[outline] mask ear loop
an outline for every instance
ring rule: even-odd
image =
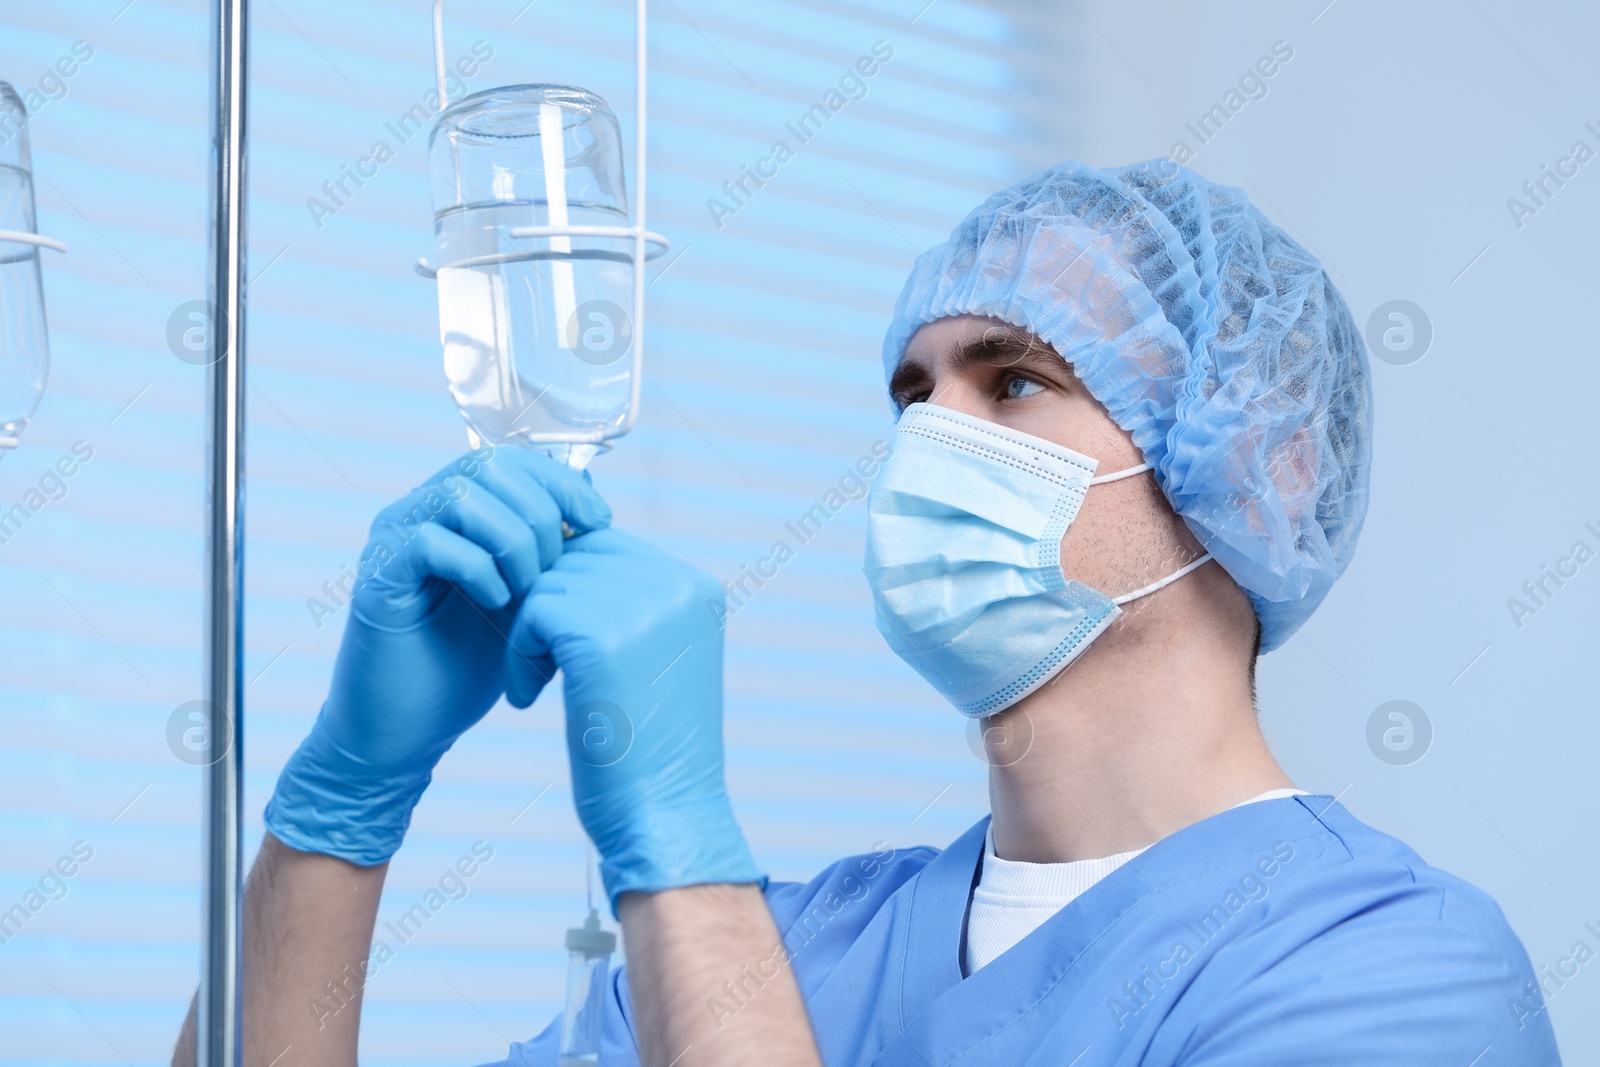
[[[1112,599],[1112,603],[1118,607],[1159,590],[1187,575],[1213,559],[1212,554],[1208,552],[1175,572],[1146,586]]]
[[[1092,478],[1088,484],[1092,486],[1116,481],[1131,477],[1155,469],[1147,462],[1109,474]]]
[[[1146,586],[1112,599],[1112,603],[1118,607],[1155,592],[1191,573],[1214,558],[1212,554],[1208,552],[1176,571]],[[1092,486],[1122,480],[1153,469],[1152,465],[1147,462],[1120,471],[1094,478],[1088,483]]]

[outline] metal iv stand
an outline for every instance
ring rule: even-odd
[[[207,502],[205,518],[203,697],[212,717],[206,734],[203,791],[202,952],[196,1022],[197,1067],[235,1067],[241,1060],[240,959],[241,927],[241,802],[243,762],[242,640],[245,317],[246,293],[246,170],[249,0],[214,0],[211,15],[211,115],[213,130],[208,259],[207,386]]]

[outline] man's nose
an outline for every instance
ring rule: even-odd
[[[925,403],[949,409],[976,418],[987,419],[991,417],[988,403],[975,386],[958,377],[935,383]]]

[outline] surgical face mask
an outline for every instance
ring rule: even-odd
[[[945,408],[921,403],[908,406],[897,428],[893,451],[871,489],[865,574],[873,592],[878,627],[892,649],[964,714],[984,718],[1018,702],[1072,662],[1121,612],[1121,606],[1181,578],[1212,558],[1207,554],[1146,587],[1113,598],[1062,574],[1059,545],[1090,487],[1151,470],[1147,463],[1095,478],[1097,461],[1042,439]]]

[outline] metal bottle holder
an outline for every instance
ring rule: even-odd
[[[0,230],[0,242],[7,242],[37,246],[63,253],[68,252],[68,246],[62,241],[40,235],[34,232],[7,230]]]
[[[506,232],[511,239],[543,238],[538,249],[498,251],[433,266],[423,257],[414,267],[421,276],[436,280],[440,269],[492,266],[536,259],[551,261],[557,287],[556,306],[562,308],[560,284],[565,269],[565,311],[572,308],[572,263],[587,258],[609,258],[613,255],[573,249],[572,238],[610,238],[630,240],[632,249],[625,255],[632,268],[631,374],[626,406],[618,420],[596,428],[536,432],[516,431],[517,442],[534,446],[553,445],[599,446],[630,431],[636,420],[641,396],[643,352],[644,263],[666,253],[671,248],[666,238],[645,228],[646,192],[646,44],[647,2],[638,0],[635,5],[635,176],[629,226],[567,224],[567,205],[561,179],[548,180],[546,207],[550,225],[513,225]],[[432,8],[435,74],[441,109],[432,134],[437,136],[451,109],[467,101],[514,90],[505,87],[472,94],[453,105],[447,105],[447,70],[444,47],[443,0],[434,0]],[[564,168],[559,124],[554,127],[554,146],[548,114],[541,114],[537,123],[547,176],[557,162]],[[457,160],[456,184],[459,193],[462,182]],[[571,87],[541,86],[552,90]],[[594,96],[572,88],[573,93]],[[562,328],[573,329],[563,320]]]

